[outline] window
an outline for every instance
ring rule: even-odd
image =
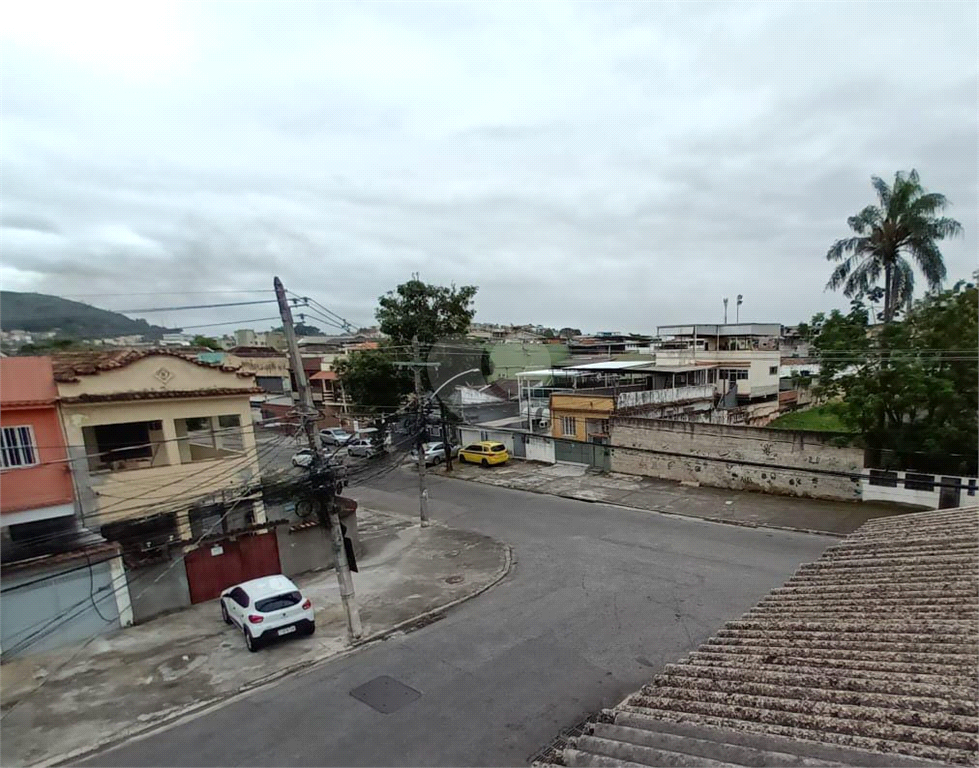
[[[882,470],[872,469],[869,472],[870,477],[869,482],[870,485],[896,488],[898,476],[896,472]]]
[[[562,417],[562,435],[567,436],[574,436],[577,434],[576,425],[576,417]]]
[[[174,421],[175,430],[177,435],[181,464],[224,458],[242,453],[244,449],[240,417],[236,414],[226,415],[182,418]]]
[[[99,425],[91,427],[84,427],[82,431],[91,471],[113,470],[118,471],[143,468],[166,464],[166,456],[163,446],[162,424],[158,421],[153,422],[145,421]]]
[[[502,452],[506,450],[506,447],[502,444],[496,443],[490,446],[490,451],[496,453]]]
[[[0,433],[0,441],[2,461],[0,468],[4,469],[33,466],[39,463],[37,456],[37,449],[32,426],[15,426],[13,427],[3,427]]]
[[[778,366],[770,366],[769,369],[769,374],[772,375],[778,375],[779,370]]]
[[[935,491],[935,476],[908,472],[907,472],[905,475],[905,480],[904,487],[908,490]]]
[[[255,607],[258,612],[265,613],[269,613],[278,610],[284,610],[300,603],[302,599],[300,591],[293,591],[284,594],[256,601]]]
[[[722,368],[718,370],[718,378],[722,380],[744,380],[748,379],[748,369],[728,369]]]
[[[240,607],[247,607],[249,602],[249,598],[243,589],[237,586],[230,594],[231,599],[235,601]]]
[[[476,453],[482,453],[482,446],[478,444],[473,444],[468,446],[464,450],[465,452]]]

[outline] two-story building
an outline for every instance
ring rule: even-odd
[[[740,324],[702,324],[659,326],[656,334],[662,338],[655,352],[656,365],[660,367],[702,365],[714,369],[709,376],[723,402],[731,411],[730,423],[741,423],[761,427],[777,415],[781,357],[780,344],[782,325],[770,323],[744,323]]]
[[[58,394],[50,357],[7,357],[0,359],[0,555],[4,585],[0,618],[0,649],[7,656],[65,646],[133,623],[126,575],[118,546],[79,525],[70,457],[58,412]]]
[[[242,497],[243,489],[261,479],[250,409],[250,396],[260,393],[254,375],[229,366],[212,365],[176,352],[147,349],[99,353],[81,353],[56,356],[53,365],[63,427],[78,486],[81,518],[85,526],[123,544],[128,552],[144,550],[150,552],[196,540],[216,526],[218,533],[265,522],[265,512],[259,492]]]

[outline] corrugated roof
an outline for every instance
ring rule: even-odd
[[[622,370],[642,367],[650,364],[649,361],[621,361],[612,360],[606,361],[568,366],[564,369],[570,369],[584,371],[591,371]]]
[[[606,711],[550,757],[568,765],[920,765],[927,761],[976,765],[979,730],[979,510],[973,508],[917,513],[873,520],[827,551],[818,562],[802,565],[793,577],[738,620],[731,622],[678,664],[668,664],[660,675],[613,709]]]

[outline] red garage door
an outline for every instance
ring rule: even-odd
[[[251,579],[281,573],[278,552],[277,537],[274,531],[262,533],[202,546],[185,556],[185,564],[191,600],[194,604],[216,598],[228,587]]]

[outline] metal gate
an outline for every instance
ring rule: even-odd
[[[555,441],[555,461],[590,465],[604,472],[610,471],[611,461],[611,448],[606,445],[559,439]]]
[[[243,536],[235,540],[228,540],[202,545],[185,556],[185,565],[191,600],[194,604],[216,598],[228,587],[251,579],[281,573],[277,539],[275,530],[259,534]]]

